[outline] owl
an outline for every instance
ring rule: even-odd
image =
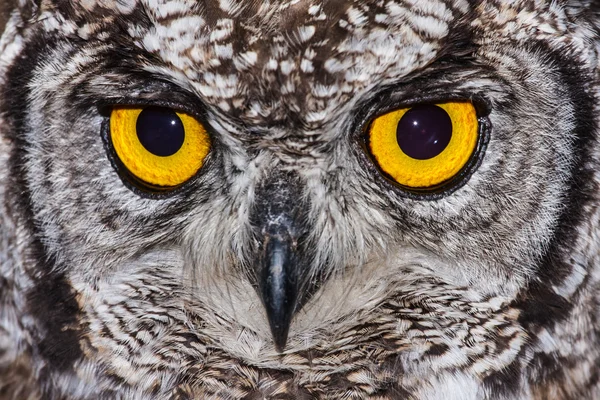
[[[589,0],[270,0],[2,0],[0,55],[0,398],[9,400],[298,399],[525,400],[600,399],[600,128],[599,55],[600,3]]]

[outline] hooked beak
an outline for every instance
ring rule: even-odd
[[[292,318],[296,311],[299,290],[298,283],[298,273],[300,268],[297,257],[297,241],[282,229],[276,229],[276,232],[265,235],[263,246],[263,254],[259,282],[259,287],[275,344],[280,353],[285,347]]]
[[[251,214],[251,221],[258,240],[258,246],[254,264],[254,277],[258,292],[264,306],[276,348],[281,353],[285,347],[291,323],[295,314],[314,292],[317,284],[309,279],[309,266],[313,257],[303,241],[308,230],[304,213],[308,207],[299,200],[302,187],[298,179],[290,174],[275,174],[256,191],[256,206]]]

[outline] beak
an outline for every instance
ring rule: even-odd
[[[297,255],[298,247],[297,240],[291,236],[283,226],[271,227],[273,231],[264,236],[259,285],[261,295],[276,347],[281,352],[285,347],[292,318],[296,312],[299,288],[298,281],[299,264]]]
[[[302,214],[307,208],[300,200],[301,183],[288,174],[273,176],[264,184],[257,189],[255,207],[251,214],[251,220],[258,242],[258,247],[254,264],[255,282],[264,306],[276,348],[281,353],[285,347],[292,319],[301,306],[314,290],[311,290],[314,285],[307,281],[310,262],[312,258],[303,243],[303,239],[308,231]]]

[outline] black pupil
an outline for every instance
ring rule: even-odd
[[[166,157],[177,153],[184,143],[185,133],[183,123],[176,113],[172,109],[157,107],[147,107],[139,115],[137,119],[136,126],[137,135],[141,143],[146,150],[155,155]]]
[[[440,154],[448,145],[452,136],[452,121],[446,111],[439,107],[434,105],[420,105],[414,107],[405,113],[400,120],[397,126],[397,141],[402,151],[411,158],[422,160],[430,159]]]

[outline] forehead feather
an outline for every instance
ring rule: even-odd
[[[400,1],[292,1],[266,2],[225,0],[204,2],[148,0],[133,1],[87,0],[79,4],[89,12],[111,9],[127,15],[124,20],[133,45],[156,56],[162,65],[152,65],[151,69],[169,75],[193,88],[206,103],[217,107],[223,112],[236,115],[254,123],[283,121],[291,116],[307,127],[317,127],[346,111],[361,94],[376,85],[386,85],[425,65],[433,59],[448,34],[451,21],[465,12],[467,7],[461,2],[451,3],[438,0]]]
[[[513,2],[510,6],[503,3],[494,8],[490,2],[476,10],[470,10],[467,2],[460,0],[376,0],[337,0],[327,1],[299,0],[270,2],[226,0],[197,1],[193,0],[85,0],[70,4],[73,10],[95,14],[94,23],[78,28],[78,32],[93,36],[107,35],[112,28],[125,26],[130,41],[127,45],[151,54],[157,62],[145,68],[163,74],[193,90],[208,104],[231,116],[239,117],[254,125],[285,123],[291,119],[310,129],[338,123],[337,117],[346,114],[360,97],[374,87],[393,83],[433,61],[443,45],[451,37],[450,27],[469,12],[476,17],[470,22],[473,27],[488,25],[499,35],[502,28],[497,22],[507,20],[504,29],[525,31],[523,24],[527,19],[525,3],[535,3],[538,16],[545,15],[540,9],[550,7],[538,1]],[[103,19],[108,22],[103,26],[96,21]],[[112,24],[116,17],[122,24]]]

